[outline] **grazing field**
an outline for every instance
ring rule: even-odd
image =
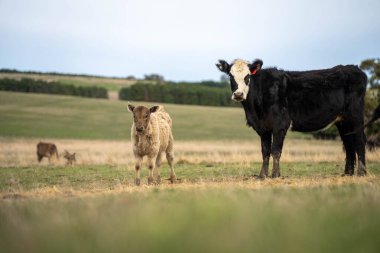
[[[256,135],[245,124],[242,108],[224,108],[192,106],[164,105],[173,118],[175,142],[175,171],[179,179],[174,185],[165,180],[160,184],[147,185],[148,170],[145,162],[142,171],[142,186],[134,187],[134,163],[129,136],[132,117],[127,111],[125,102],[43,95],[0,92],[0,252],[292,252],[379,252],[380,214],[380,151],[368,153],[368,177],[343,177],[344,155],[340,141],[315,141],[307,135],[291,133],[285,141],[282,157],[281,178],[275,179],[257,180],[261,164],[260,142]],[[63,157],[50,164],[45,160],[38,164],[36,154],[36,144],[40,141],[50,141],[56,144],[61,155],[65,149],[77,153],[77,164],[66,168]],[[161,171],[163,178],[169,177],[169,168],[165,160]]]
[[[94,139],[124,140],[129,139],[132,116],[127,109],[127,102],[103,100],[99,99],[86,99],[74,97],[4,92],[0,92],[0,136],[47,138]],[[258,138],[251,129],[245,126],[244,111],[240,108],[226,108],[180,105],[172,105],[168,104],[164,107],[170,114],[173,120],[173,133],[176,140],[216,140],[249,139]],[[300,134],[290,133],[294,136],[305,136]]]

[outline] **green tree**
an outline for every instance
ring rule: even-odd
[[[362,61],[360,65],[360,68],[368,74],[369,76],[368,82],[371,87],[379,87],[380,85],[380,58],[374,59],[375,58],[371,59],[367,59]]]

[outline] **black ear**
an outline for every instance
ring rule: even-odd
[[[229,74],[230,70],[230,66],[227,62],[223,60],[219,60],[219,64],[218,62],[216,65],[220,71],[225,73],[228,74]]]
[[[130,104],[128,104],[128,109],[130,112],[134,112],[133,111],[135,108],[136,107]]]
[[[259,59],[256,59],[253,63],[249,65],[249,68],[252,76],[253,75],[257,73],[257,72],[261,70],[263,63],[263,61]]]
[[[150,108],[150,113],[152,113],[156,112],[159,108],[159,106],[154,106]]]

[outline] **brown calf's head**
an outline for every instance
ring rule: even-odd
[[[148,108],[144,106],[134,106],[130,104],[128,106],[128,110],[133,113],[134,119],[134,123],[136,132],[140,134],[143,134],[147,128],[149,124],[150,118],[151,113],[152,113],[156,112],[159,108],[159,106],[154,106],[150,108]]]

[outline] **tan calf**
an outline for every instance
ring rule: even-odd
[[[148,184],[154,183],[153,172],[156,166],[157,170],[157,182],[161,182],[160,168],[161,164],[162,154],[164,151],[171,170],[170,175],[170,180],[172,183],[177,179],[174,171],[173,162],[174,158],[173,151],[172,121],[168,113],[167,114],[162,106],[154,106],[149,109],[149,108],[142,106],[138,106],[128,105],[128,109],[133,113],[134,119],[131,130],[131,137],[134,155],[136,160],[135,167],[135,184],[140,186],[140,173],[143,157],[147,155],[149,171]]]

